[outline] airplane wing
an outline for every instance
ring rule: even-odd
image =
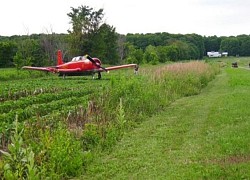
[[[51,67],[37,67],[27,66],[23,66],[22,69],[33,70],[43,71],[48,72],[54,72],[57,70],[55,68]]]
[[[125,68],[134,67],[137,72],[138,68],[138,65],[136,64],[127,64],[125,65],[113,66],[105,68],[107,71],[115,70]],[[105,70],[101,68],[98,69],[99,72],[103,72]]]
[[[87,59],[91,61],[98,69],[95,69],[92,71],[97,72],[101,72],[105,71],[107,72],[111,70],[115,70],[124,68],[133,67],[134,67],[136,72],[138,71],[139,66],[136,64],[130,64],[115,66],[105,68],[101,66],[99,65],[101,64],[97,64],[97,63],[94,59],[87,55]]]
[[[78,72],[82,69],[79,68],[71,69],[59,69],[52,67],[35,67],[29,66],[25,66],[23,67],[22,68],[22,69],[33,70],[43,71],[47,72],[58,73],[67,73],[74,72]]]

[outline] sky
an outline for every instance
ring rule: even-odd
[[[77,8],[82,5],[86,5],[97,10],[103,8],[105,14],[103,20],[106,23],[116,28],[116,32],[121,34],[134,33],[149,33],[166,32],[174,34],[183,34],[194,33],[205,36],[234,36],[242,34],[250,35],[250,0],[3,0],[0,4],[0,36],[25,35],[44,33],[66,33],[71,27],[70,20],[66,13],[71,12],[71,7]]]

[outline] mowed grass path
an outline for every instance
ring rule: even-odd
[[[235,69],[227,68],[210,83],[199,95],[180,99],[173,103],[163,112],[155,116],[150,118],[131,131],[126,133],[123,138],[114,148],[111,153],[104,153],[99,155],[86,171],[86,175],[81,178],[94,179],[250,179],[250,71],[243,69]]]

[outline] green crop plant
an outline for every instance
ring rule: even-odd
[[[19,132],[18,127],[17,116],[14,122],[15,126],[15,130],[13,136],[11,136],[11,144],[8,145],[8,151],[6,151],[0,150],[0,151],[4,156],[3,155],[3,160],[4,164],[2,172],[3,172],[2,176],[6,179],[20,179],[24,178],[29,179],[38,179],[38,175],[37,177],[38,172],[37,168],[35,164],[34,153],[30,147],[25,147],[25,145],[22,137],[23,129]]]

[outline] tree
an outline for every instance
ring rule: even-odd
[[[237,37],[238,41],[239,39],[240,45],[240,56],[250,56],[250,36],[248,35],[240,35],[238,36]]]
[[[68,15],[71,19],[72,29],[68,31],[70,36],[70,50],[72,57],[81,54],[87,54],[92,55],[101,59],[105,63],[114,64],[118,64],[118,56],[117,35],[114,27],[102,22],[102,19],[104,15],[103,9],[99,9],[98,11],[94,11],[93,8],[86,6],[81,6],[77,8],[71,8],[72,12],[68,13]]]
[[[239,55],[240,49],[239,40],[235,37],[229,37],[227,38],[226,38],[221,41],[221,45],[220,47],[221,51],[227,51],[229,55],[234,56]]]
[[[170,60],[169,56],[168,55],[168,46],[160,46],[156,47],[157,54],[159,58],[159,62],[163,63]]]
[[[42,49],[38,40],[31,39],[27,39],[18,44],[18,49],[15,56],[14,57],[14,63],[16,67],[16,68],[20,69],[21,67],[25,65],[42,66],[46,63],[45,62],[44,52],[42,52]]]
[[[189,59],[202,59],[203,55],[204,52],[203,51],[201,56],[201,51],[199,50],[197,46],[191,43],[189,45]]]
[[[118,51],[119,60],[120,62],[118,63],[123,63],[124,58],[125,60],[126,54],[126,39],[125,35],[122,35],[118,34],[118,41],[117,39]]]
[[[58,62],[56,61],[57,57],[57,51],[60,49],[63,53],[63,59],[67,59],[68,57],[68,44],[66,43],[68,35],[64,34],[56,34],[52,32],[47,34],[42,34],[40,38],[41,47],[47,60],[46,65],[54,65]]]
[[[143,58],[146,63],[150,63],[154,65],[159,63],[159,58],[157,54],[156,47],[155,47],[151,45],[150,45],[148,46],[147,46],[145,51],[144,54],[144,58]]]
[[[118,64],[118,48],[117,41],[118,37],[113,26],[107,25],[109,24],[103,23],[98,30],[93,39],[93,46],[94,48],[92,52],[98,57],[100,57],[102,60],[103,58],[103,63],[116,64]]]
[[[250,39],[249,38],[244,41],[242,41],[240,48],[240,55],[243,56],[250,56]]]
[[[77,8],[75,8],[71,7],[72,12],[71,12],[67,14],[71,19],[70,23],[72,24],[72,30],[68,30],[70,37],[70,52],[72,56],[75,56],[81,54],[92,54],[93,49],[95,48],[93,45],[93,41],[102,21],[103,15],[104,17],[103,10],[104,9],[99,9],[98,11],[94,11],[93,8],[91,8],[87,6],[81,6]]]
[[[167,59],[169,59],[171,61],[175,61],[179,60],[179,56],[178,47],[175,45],[169,45],[171,46],[166,46],[166,53]]]
[[[216,36],[207,36],[209,37],[204,37],[204,40],[205,52],[218,51],[219,51],[220,48],[221,38],[220,38]]]
[[[15,43],[11,41],[8,41],[4,42],[0,42],[0,67],[9,67],[13,66],[13,59],[15,54],[17,50],[17,46],[16,43]]]
[[[188,34],[184,36],[186,40],[187,44],[188,43],[190,50],[189,54],[191,59],[202,59],[205,51],[204,41],[203,37],[197,34]]]
[[[186,60],[190,59],[189,48],[189,46],[186,42],[178,40],[176,41],[171,45],[174,45],[178,52],[178,58],[176,59],[181,60]]]
[[[143,51],[140,49],[136,49],[135,46],[130,43],[127,43],[126,46],[127,51],[128,51],[127,55],[126,60],[127,63],[131,63],[142,64],[143,62]]]

